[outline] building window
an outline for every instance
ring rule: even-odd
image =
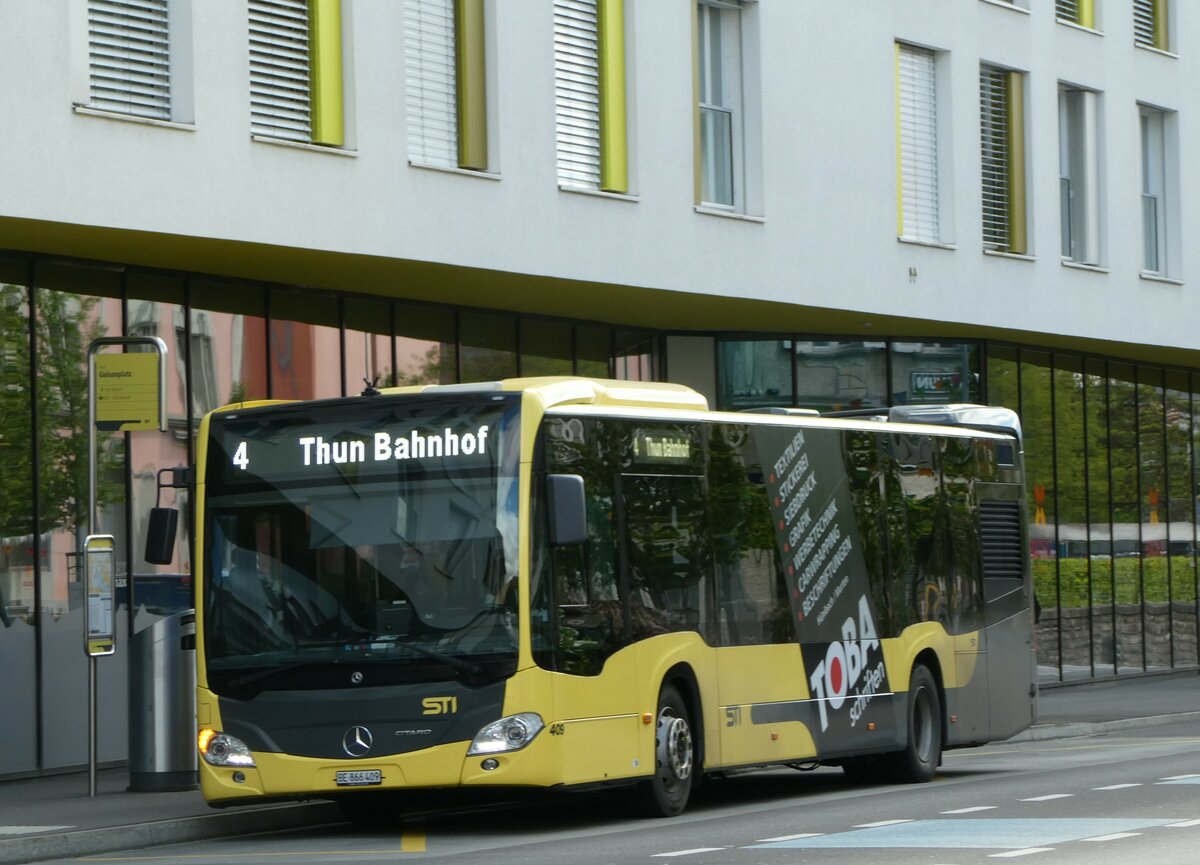
[[[1169,21],[1167,0],[1134,0],[1133,8],[1135,45],[1166,51],[1170,48],[1168,25]]]
[[[1091,29],[1095,29],[1095,0],[1056,0],[1055,5],[1057,20],[1074,24]]]
[[[1147,106],[1139,106],[1141,147],[1141,189],[1143,249],[1142,268],[1144,272],[1165,276],[1169,273],[1168,261],[1170,216],[1174,203],[1169,196],[1168,179],[1171,175],[1168,164],[1167,136],[1168,132],[1167,113]]]
[[[616,192],[628,192],[626,116],[624,16],[623,0],[554,0],[555,88],[558,180],[561,185]]]
[[[1023,74],[983,64],[980,74],[981,116],[982,232],[984,249],[1017,254],[1027,253]]]
[[[738,210],[743,183],[742,160],[742,5],[737,1],[702,0],[697,7],[697,26],[699,73],[699,134],[700,156],[699,199],[702,204]]]
[[[896,42],[896,103],[898,160],[897,169],[898,195],[898,235],[904,239],[935,242],[940,240],[938,126],[935,52]]]
[[[408,108],[408,136],[410,159],[413,163],[441,167],[485,171],[489,168],[484,13],[484,0],[405,0],[406,89]]]
[[[168,0],[88,0],[88,27],[90,94],[88,107],[140,117],[168,121],[172,119],[172,86],[170,17]]]
[[[1095,92],[1062,86],[1059,90],[1060,180],[1061,253],[1064,259],[1093,265],[1100,264],[1101,173],[1099,164],[1098,119],[1099,96]]]
[[[342,25],[340,0],[249,0],[249,36],[252,134],[269,138],[339,147],[345,144],[343,104]]]

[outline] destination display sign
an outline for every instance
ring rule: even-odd
[[[207,474],[222,486],[237,487],[266,483],[342,480],[355,481],[395,477],[398,471],[423,468],[452,471],[494,468],[503,436],[516,421],[519,402],[507,397],[467,403],[458,398],[452,405],[427,400],[379,397],[368,401],[298,406],[294,412],[280,406],[213,416]]]

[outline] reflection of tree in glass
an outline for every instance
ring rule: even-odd
[[[772,642],[787,642],[795,639],[788,594],[761,467],[747,464],[747,459],[756,459],[750,428],[743,425],[714,425],[709,436],[709,498],[714,554],[718,579],[718,595],[723,604],[734,604],[739,614],[761,616],[765,640]],[[773,604],[759,611],[753,600],[755,593],[746,586],[745,561],[748,555],[770,556]],[[749,641],[752,635],[732,632],[733,643]],[[729,622],[730,630],[739,628],[741,615],[734,615]]]
[[[0,387],[0,421],[5,452],[24,456],[4,464],[22,466],[32,452],[32,430],[36,427],[39,462],[39,534],[59,528],[78,528],[86,524],[88,497],[88,422],[87,349],[92,340],[106,335],[98,316],[98,299],[51,291],[38,292],[36,368],[38,379],[36,426],[30,423],[28,391],[20,387]],[[5,303],[0,314],[0,342],[4,347],[5,381],[27,381],[30,355],[28,310],[22,305]],[[8,472],[0,489],[0,531],[6,535],[28,532],[29,503],[33,498],[31,471]],[[98,447],[97,494],[99,507],[121,496],[122,439],[115,436],[101,440]]]
[[[876,433],[864,431],[847,431],[844,437],[844,456],[851,495],[853,500],[858,538],[876,611],[877,627],[890,635],[892,626],[888,581],[885,576],[886,562],[883,545],[887,535],[887,517],[883,502],[880,444]]]

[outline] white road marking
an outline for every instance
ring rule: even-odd
[[[1200,826],[1200,819],[1194,819],[1180,822],[1165,824],[1166,827],[1173,828],[1180,828]]]
[[[913,819],[894,819],[862,824],[857,824],[852,828],[873,828],[896,825],[914,822]]]
[[[1041,802],[1071,797],[1075,794],[1049,794],[1041,796],[1022,799],[1019,801],[1030,802]]]
[[[34,834],[44,832],[56,831],[74,828],[73,826],[0,826],[0,835],[11,835]]]
[[[1193,773],[1187,774],[1161,778],[1160,781],[1172,781],[1185,780],[1200,777],[1200,773]]]
[[[1011,858],[1044,852],[1051,852],[1056,848],[1044,848],[1034,847],[993,854],[989,854],[989,858]]]
[[[1102,842],[1137,836],[1143,834],[1139,832],[1122,832],[1120,833],[1114,833],[1107,835],[1097,836],[1080,840],[1095,842]]]
[[[801,833],[758,840],[754,843],[774,843],[795,840],[804,838],[819,837],[825,833]]]
[[[1098,791],[1109,791],[1129,788],[1143,785],[1140,783],[1121,783],[1112,785],[1094,788],[1091,789]]]
[[[726,847],[705,847],[657,854],[653,854],[653,857],[669,857],[682,856],[700,853],[711,852],[715,852],[727,849]]]
[[[939,813],[946,815],[963,814],[976,812],[995,809],[999,806],[973,806],[952,810],[944,811]]]

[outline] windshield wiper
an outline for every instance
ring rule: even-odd
[[[227,682],[228,686],[238,688],[296,669],[330,663],[338,663],[337,661],[321,660],[312,660],[288,663],[281,666],[271,667],[257,670],[251,673],[246,673],[231,679]]]
[[[414,643],[396,641],[391,643],[415,653],[446,664],[459,671],[475,676],[479,675],[483,672],[482,668],[475,664],[434,650],[429,649]]]

